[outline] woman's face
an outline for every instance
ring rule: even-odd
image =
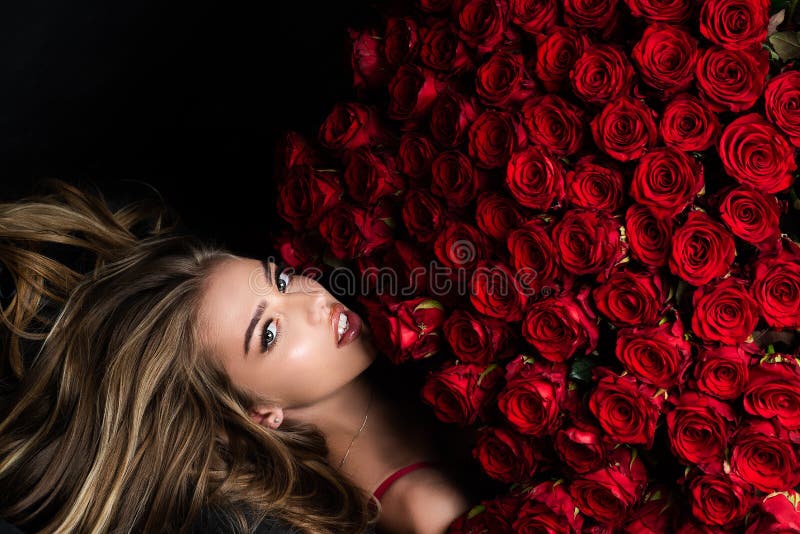
[[[350,382],[372,364],[376,357],[367,323],[363,322],[360,335],[344,346],[337,346],[338,332],[332,321],[332,309],[339,301],[314,279],[292,273],[292,268],[280,273],[276,263],[238,257],[220,263],[210,277],[201,305],[200,314],[207,329],[204,333],[216,347],[227,373],[235,385],[265,399],[276,402],[283,409],[307,406],[330,395]]]

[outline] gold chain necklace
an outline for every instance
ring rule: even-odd
[[[370,391],[370,397],[367,408],[365,414],[364,420],[361,426],[356,434],[351,441],[343,458],[339,466],[340,470],[343,465],[346,459],[355,440],[360,434],[367,422],[368,414],[372,401],[374,390],[371,386]]]

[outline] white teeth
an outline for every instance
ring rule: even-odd
[[[341,313],[339,317],[338,328],[338,340],[341,341],[343,335],[346,331],[348,326],[348,320],[346,314]]]

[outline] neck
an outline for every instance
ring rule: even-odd
[[[373,491],[388,474],[412,461],[430,457],[429,444],[421,425],[415,424],[415,419],[419,421],[419,414],[405,407],[401,399],[391,399],[386,396],[371,367],[328,397],[312,405],[287,411],[287,416],[315,424],[325,436],[329,451],[328,461],[337,468],[347,453],[346,458],[341,470],[367,491]],[[367,421],[360,433],[358,432],[364,422],[366,412]]]

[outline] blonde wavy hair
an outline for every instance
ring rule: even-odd
[[[221,513],[233,532],[246,532],[266,518],[277,518],[303,532],[362,532],[377,522],[381,504],[326,461],[327,443],[317,426],[287,420],[278,430],[257,425],[247,414],[254,399],[231,383],[198,325],[198,305],[210,272],[232,253],[177,231],[179,218],[161,203],[142,199],[112,212],[99,189],[93,194],[60,180],[47,180],[48,192],[0,205],[0,261],[14,289],[0,307],[0,516],[23,528],[52,532],[187,532],[202,509]]]

